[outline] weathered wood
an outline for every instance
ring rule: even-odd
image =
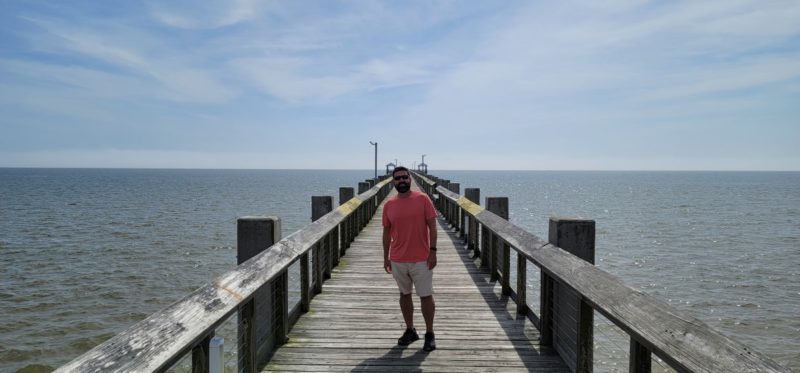
[[[517,285],[516,298],[517,312],[518,314],[527,315],[529,311],[527,303],[527,259],[523,256],[517,254]]]
[[[265,250],[276,242],[280,240],[281,230],[280,218],[273,216],[245,216],[237,219],[237,265],[241,264]]]
[[[631,338],[630,340],[629,363],[629,373],[651,373],[651,364],[652,360],[650,351],[644,346],[638,343],[635,339]]]
[[[271,353],[274,348],[286,343],[289,327],[289,312],[288,299],[289,295],[288,288],[288,271],[284,270],[274,279],[272,284],[274,324],[272,326],[272,330],[274,341],[269,351]],[[266,356],[264,359],[259,358],[259,366],[267,362]]]
[[[341,255],[345,255],[346,250],[349,246],[352,241],[352,228],[351,218],[346,218],[340,225],[340,231],[341,239],[340,244],[342,249],[341,251]],[[340,187],[339,192],[339,204],[340,206],[344,205],[354,197],[354,188],[350,187]]]
[[[583,296],[585,302],[631,336],[639,340],[648,341],[653,352],[675,369],[687,371],[729,372],[788,372],[789,370],[750,348],[721,334],[693,316],[641,291],[632,288],[616,277],[526,231],[488,211],[484,210],[474,215],[477,221],[496,232],[522,255],[541,268],[541,272],[571,288]],[[456,200],[460,197],[441,187],[436,187],[437,192],[441,197]],[[542,314],[542,324],[547,323]]]
[[[449,211],[450,218],[450,222],[451,226],[459,232],[460,237],[463,233],[463,227],[460,226],[460,218],[458,206],[456,203],[450,203],[450,213]],[[449,183],[449,190],[456,194],[460,194],[460,183]]]
[[[501,269],[505,270],[503,261],[504,255],[501,250],[502,250],[504,246],[500,239],[494,232],[490,232],[488,241],[489,247],[489,267],[492,280],[496,280],[500,279],[498,271]],[[485,204],[487,210],[507,220],[509,216],[509,206],[507,197],[486,197]],[[508,282],[504,281],[504,287],[505,291],[508,291]],[[507,275],[506,271],[503,275],[504,279]]]
[[[544,345],[551,346],[553,343],[553,320],[554,300],[553,296],[554,290],[554,281],[547,272],[542,270],[540,273],[540,281],[541,293],[540,298],[539,329],[541,334],[540,343]],[[518,253],[519,256],[524,258],[524,256]]]
[[[192,373],[209,373],[210,368],[209,355],[210,346],[210,342],[213,337],[213,333],[210,333],[196,346],[192,349]]]
[[[591,307],[584,302],[580,294],[557,281],[553,287],[552,301],[555,307],[552,324],[554,328],[553,337],[553,344],[567,364],[575,371],[592,373],[593,333],[593,313]],[[595,224],[594,220],[558,218],[554,217],[549,219],[549,243],[559,247],[572,254],[590,263],[594,263],[595,251]]]
[[[469,251],[470,250],[477,250],[478,231],[477,233],[478,226],[477,222],[468,212],[463,214],[465,218],[469,221],[468,226],[468,238],[467,243]],[[473,203],[478,204],[480,203],[480,188],[465,188],[465,198]],[[476,257],[478,256],[476,251],[475,251]]]
[[[121,333],[111,338],[56,370],[62,372],[155,371],[166,369],[186,354],[206,336],[213,331],[241,307],[248,308],[256,291],[271,281],[302,255],[306,253],[331,230],[353,211],[339,208],[275,244],[272,248],[255,256],[206,285],[201,287],[177,302],[153,314]],[[379,193],[381,188],[388,188],[388,183],[382,182],[364,195],[355,197],[362,201]]]
[[[243,304],[239,311],[239,320],[240,320],[238,341],[240,341],[238,347],[238,353],[240,357],[239,364],[238,370],[241,372],[250,373],[256,372],[256,349],[257,345],[254,319],[255,317],[254,306],[254,302],[251,298],[247,303]]]
[[[301,312],[305,313],[309,311],[311,298],[310,295],[310,277],[309,273],[310,257],[309,253],[306,253],[301,256],[300,261],[301,284],[300,287],[301,294],[301,298],[300,302]]]
[[[269,286],[263,286],[255,291],[252,302],[253,313],[249,316],[247,324],[240,323],[238,330],[239,339],[252,341],[248,338],[252,335],[254,346],[239,346],[249,350],[243,353],[248,354],[252,347],[255,354],[252,358],[256,366],[260,362],[265,361],[276,343],[270,330],[276,327],[272,323],[274,308],[272,304],[274,300],[274,293]],[[281,221],[278,217],[256,216],[250,216],[237,219],[237,257],[239,264],[272,247],[274,243],[279,241],[281,236]]]

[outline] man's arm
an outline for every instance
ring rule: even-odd
[[[383,241],[384,263],[384,268],[387,273],[391,273],[391,263],[389,259],[389,250],[391,243],[391,227],[383,227],[383,238],[382,243]]]
[[[427,223],[429,234],[429,241],[431,247],[436,247],[437,241],[436,218],[427,219]],[[437,263],[437,255],[436,257],[437,252],[434,250],[430,250],[429,255],[427,262],[429,269],[433,269]]]

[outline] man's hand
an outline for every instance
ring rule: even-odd
[[[430,250],[429,255],[427,261],[428,268],[431,270],[437,265],[437,261],[436,250]]]
[[[385,272],[390,274],[392,273],[392,269],[391,262],[389,259],[385,259],[384,262],[384,270],[387,271]]]

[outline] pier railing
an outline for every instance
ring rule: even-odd
[[[651,354],[658,356],[679,372],[785,372],[789,370],[750,348],[723,335],[698,319],[652,296],[628,286],[619,278],[594,266],[594,220],[550,218],[548,242],[509,222],[507,198],[486,198],[486,210],[479,205],[479,190],[472,188],[465,189],[465,197],[459,194],[460,185],[433,176],[414,173],[425,192],[429,194],[444,217],[464,238],[468,249],[473,250],[490,272],[491,279],[499,281],[503,292],[516,302],[517,312],[526,316],[539,328],[542,344],[554,346],[573,371],[592,372],[593,311],[597,311],[630,336],[629,372],[649,372],[651,368]],[[539,267],[541,276],[540,306],[538,312],[531,310],[526,301],[528,263]],[[517,253],[516,284],[510,284],[510,253],[513,249]]]
[[[58,372],[140,372],[165,371],[191,353],[192,372],[208,372],[210,342],[217,328],[232,316],[238,314],[238,372],[254,372],[267,360],[274,349],[284,343],[289,330],[300,315],[308,310],[312,297],[321,291],[323,281],[330,277],[331,269],[358,233],[369,221],[392,187],[389,181],[385,179],[359,183],[359,195],[348,199],[341,198],[354,195],[352,188],[340,189],[340,201],[346,201],[334,210],[330,204],[314,205],[313,223],[283,239],[279,239],[279,219],[268,217],[240,217],[238,224],[238,267],[169,306],[157,312],[56,370]],[[300,302],[290,310],[288,303],[289,266],[300,262]]]

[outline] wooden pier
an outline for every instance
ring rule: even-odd
[[[313,300],[310,314],[304,315],[292,329],[287,343],[276,351],[264,371],[377,372],[515,372],[524,371],[549,372],[571,372],[552,347],[540,347],[538,331],[528,318],[517,315],[515,303],[501,293],[502,288],[477,266],[460,239],[440,217],[438,227],[438,264],[434,272],[436,311],[435,323],[437,350],[427,353],[422,350],[422,339],[406,347],[397,346],[397,339],[405,328],[398,304],[398,291],[394,279],[383,270],[381,219],[374,218],[354,242],[324,285],[322,293]],[[415,301],[415,325],[425,332],[418,297]]]
[[[434,271],[437,350],[424,353],[421,340],[403,348],[395,344],[404,327],[395,282],[382,268],[381,228],[379,219],[383,200],[393,192],[388,177],[358,183],[358,195],[353,188],[340,188],[340,207],[334,208],[331,196],[312,197],[312,225],[281,239],[278,217],[246,217],[238,219],[238,254],[239,266],[59,368],[56,372],[135,372],[168,371],[189,356],[191,372],[212,372],[210,351],[216,330],[229,320],[237,321],[237,340],[225,349],[236,351],[235,371],[248,373],[262,371],[402,371],[493,372],[510,371],[561,372],[593,372],[593,314],[600,313],[630,337],[629,372],[650,372],[654,354],[678,372],[790,372],[770,359],[725,336],[690,315],[623,283],[620,279],[594,266],[594,220],[551,218],[546,242],[508,221],[508,198],[486,198],[482,208],[477,188],[466,188],[462,197],[459,184],[415,172],[417,187],[432,197],[439,212],[438,266]],[[528,303],[527,266],[539,267],[541,290],[537,304]],[[424,331],[419,301],[415,299],[415,324]],[[300,302],[289,304],[290,289],[299,289]],[[299,268],[299,276],[290,287],[290,268]]]

